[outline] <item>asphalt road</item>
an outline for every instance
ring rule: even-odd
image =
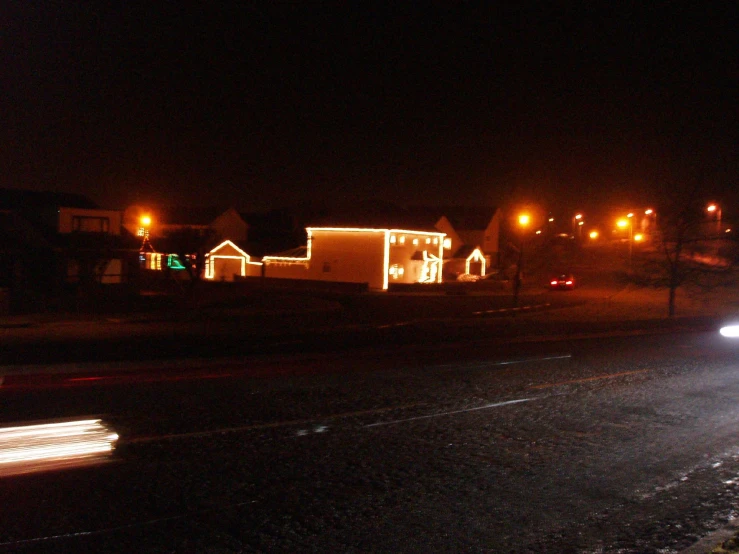
[[[627,336],[504,344],[482,340],[394,346],[341,353],[150,364],[128,363],[96,373],[87,367],[85,377],[51,374],[0,388],[2,423],[98,415],[121,435],[112,463],[94,467],[5,478],[0,481],[0,551],[45,552],[678,552],[724,523],[734,513],[739,482],[739,344],[728,344],[715,333],[665,332],[654,334],[634,332]]]

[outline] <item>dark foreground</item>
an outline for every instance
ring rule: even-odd
[[[158,372],[150,364],[130,363],[92,379],[36,378],[0,389],[3,422],[99,415],[121,435],[112,463],[90,468],[6,478],[0,482],[0,503],[3,507],[0,549],[28,552],[677,552],[725,522],[734,511],[739,461],[737,350],[712,333],[662,330],[654,335],[633,330],[620,337],[571,338],[517,343],[483,339],[436,342],[399,341],[337,353],[314,351],[308,355],[180,362],[179,372],[163,364]]]

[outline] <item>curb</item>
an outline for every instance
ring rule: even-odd
[[[679,552],[678,554],[708,554],[724,542],[736,535],[739,530],[739,517],[730,521],[726,526],[707,535],[691,546]],[[738,552],[734,550],[728,552]]]

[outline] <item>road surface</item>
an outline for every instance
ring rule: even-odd
[[[99,417],[121,436],[109,464],[2,478],[3,524],[0,528],[0,550],[27,552],[610,552],[678,552],[727,521],[734,513],[739,480],[739,347],[710,332],[676,331],[513,343],[468,340],[278,357],[145,363],[129,362],[98,373],[86,366],[84,374],[29,378],[0,388],[2,424],[77,417]]]

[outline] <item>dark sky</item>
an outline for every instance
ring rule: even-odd
[[[3,102],[0,108],[0,186],[82,192],[108,208],[149,201],[194,205],[230,204],[245,210],[325,200],[345,202],[375,198],[403,203],[495,204],[512,198],[565,203],[640,201],[657,170],[688,149],[716,168],[717,179],[737,181],[739,10],[733,2],[697,3],[692,9],[661,2],[614,2],[609,10],[594,2],[554,7],[480,7],[473,3],[277,2],[216,3],[99,1],[87,3],[33,1],[7,3],[0,13]]]

